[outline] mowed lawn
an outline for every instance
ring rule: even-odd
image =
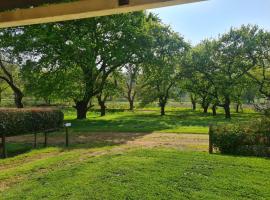
[[[76,119],[74,110],[65,110],[65,119],[73,124],[72,130],[76,132],[154,132],[177,133],[192,133],[207,134],[209,129],[209,124],[226,123],[236,123],[249,121],[253,118],[257,118],[260,114],[256,113],[251,110],[246,110],[242,113],[236,113],[232,112],[232,120],[225,119],[224,114],[220,108],[218,115],[214,117],[211,113],[204,114],[201,110],[195,111],[185,108],[173,108],[171,107],[167,108],[166,116],[160,116],[158,108],[151,107],[149,108],[132,112],[121,110],[109,110],[105,117],[100,117],[98,112],[89,112],[87,120],[79,121],[73,119]]]
[[[54,133],[49,135],[49,148],[43,148],[41,143],[36,150],[31,149],[33,139],[32,135],[15,138],[8,143],[9,154],[14,156],[4,160],[0,160],[0,199],[20,200],[25,199],[53,199],[57,200],[62,199],[86,200],[91,199],[109,200],[134,199],[208,199],[270,199],[270,160],[263,158],[227,156],[217,154],[211,155],[207,154],[208,136],[208,125],[212,123],[232,123],[245,122],[260,115],[251,111],[238,114],[234,112],[232,120],[225,120],[221,111],[216,118],[208,114],[204,114],[199,111],[194,112],[185,108],[170,108],[166,116],[160,117],[157,108],[151,108],[132,112],[116,110],[111,110],[106,117],[99,117],[97,112],[90,113],[87,120],[75,121],[75,112],[71,110],[65,110],[65,120],[73,123],[70,132],[71,145],[68,149],[64,147],[64,133]],[[41,133],[39,142],[43,141]],[[24,152],[19,155],[15,152]]]
[[[213,155],[197,152],[186,152],[169,149],[160,148],[150,149],[130,149],[118,148],[94,149],[90,150],[82,149],[76,149],[68,151],[64,151],[56,148],[49,148],[22,155],[12,159],[1,161],[0,168],[1,194],[1,199],[19,200],[26,199],[72,199],[76,200],[85,199],[113,199],[117,200],[132,199],[213,199],[270,199],[270,161],[262,158],[240,157]]]

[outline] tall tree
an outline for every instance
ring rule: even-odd
[[[144,44],[146,43],[144,27],[145,21],[145,14],[142,12],[133,13],[80,20],[57,23],[38,25],[26,27],[22,29],[23,34],[20,38],[20,42],[27,43],[29,46],[21,48],[28,61],[25,65],[25,68],[30,68],[36,73],[42,74],[42,77],[49,76],[55,76],[55,80],[59,83],[52,87],[57,89],[58,93],[74,101],[78,119],[84,119],[89,108],[89,103],[94,96],[100,94],[108,77],[113,71],[127,63],[135,63],[139,62],[143,51]],[[31,79],[30,83],[40,84],[37,80]]]
[[[120,77],[119,85],[121,89],[123,97],[127,99],[129,103],[129,110],[132,111],[134,110],[134,102],[137,95],[142,88],[143,90],[144,85],[142,82],[142,72],[141,67],[140,65],[132,64],[129,63],[124,66],[121,78]]]
[[[98,103],[100,107],[100,114],[101,116],[105,116],[106,114],[106,103],[108,99],[119,95],[120,91],[119,87],[118,86],[118,80],[117,82],[118,75],[114,73],[115,74],[110,75],[107,79],[101,92],[97,95],[96,95],[98,102]]]
[[[160,111],[162,116],[165,115],[165,107],[167,103],[170,96],[171,91],[180,77],[181,69],[180,63],[182,58],[189,48],[189,46],[184,40],[184,39],[170,29],[170,27],[166,26],[155,20],[150,23],[149,30],[149,34],[151,37],[151,47],[149,51],[150,53],[148,60],[143,66],[144,80],[146,86],[143,90],[143,96],[142,100],[143,104],[148,104],[146,103],[152,102],[158,99],[159,104],[161,111]]]

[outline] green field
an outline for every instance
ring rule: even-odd
[[[195,112],[187,108],[173,108],[171,107],[167,108],[166,116],[159,116],[159,109],[155,107],[138,110],[134,112],[114,110],[109,111],[106,117],[100,117],[98,112],[90,112],[88,115],[88,119],[83,121],[79,121],[75,120],[75,114],[74,110],[65,110],[65,119],[73,124],[73,130],[76,132],[142,132],[161,132],[184,133],[197,133],[204,134],[208,133],[209,126],[210,124],[225,123],[234,123],[245,122],[260,115],[251,110],[247,110],[243,113],[232,113],[232,120],[225,119],[222,110],[219,110],[218,115],[214,117],[209,113],[205,114],[200,110]]]
[[[270,159],[247,157],[226,156],[217,154],[211,155],[207,154],[207,132],[209,123],[234,123],[243,122],[259,116],[257,113],[250,111],[238,114],[234,112],[232,120],[225,120],[221,111],[216,118],[208,114],[204,114],[199,111],[194,112],[186,108],[169,108],[166,116],[160,117],[157,108],[150,108],[131,112],[111,109],[106,117],[99,117],[98,112],[91,112],[87,120],[79,121],[75,120],[75,112],[69,109],[65,110],[65,121],[71,121],[73,126],[70,130],[71,144],[69,148],[64,148],[64,133],[54,133],[49,136],[49,143],[52,147],[44,148],[40,144],[38,149],[31,150],[32,136],[18,137],[10,139],[8,147],[11,157],[0,161],[0,195],[2,200],[41,199],[113,199],[117,200],[126,199],[249,199],[270,199]],[[39,135],[40,143],[42,142],[42,135]]]

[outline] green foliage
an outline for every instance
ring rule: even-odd
[[[57,129],[63,126],[63,120],[64,116],[62,112],[58,110],[48,109],[40,109],[37,108],[33,109],[1,109],[0,112],[0,133],[4,133],[8,136],[22,135],[27,134],[44,131],[45,130]]]
[[[252,122],[243,124],[217,126],[213,128],[213,143],[215,147],[219,149],[221,153],[230,154],[243,155],[266,156],[270,157],[270,118],[260,118],[262,119],[253,120]]]
[[[176,85],[177,81],[181,78],[181,62],[185,55],[189,49],[189,44],[185,42],[183,38],[176,32],[172,31],[170,27],[158,22],[150,20],[148,31],[149,36],[151,37],[148,55],[148,60],[143,63],[143,78],[145,85],[141,92],[142,105],[145,105],[159,99],[159,104],[161,108],[161,115],[164,115],[165,113],[164,109],[171,94],[172,88]]]

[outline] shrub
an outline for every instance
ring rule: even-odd
[[[220,125],[213,127],[212,132],[212,139],[213,147],[218,149],[221,153],[228,154],[240,155],[261,156],[265,156],[270,157],[270,118],[265,117],[265,118],[258,119],[246,124],[228,125]]]
[[[45,131],[45,130],[56,129],[62,127],[64,115],[60,110],[45,108],[37,108],[33,109],[0,109],[0,133],[4,133],[8,136],[13,136],[26,134]]]

